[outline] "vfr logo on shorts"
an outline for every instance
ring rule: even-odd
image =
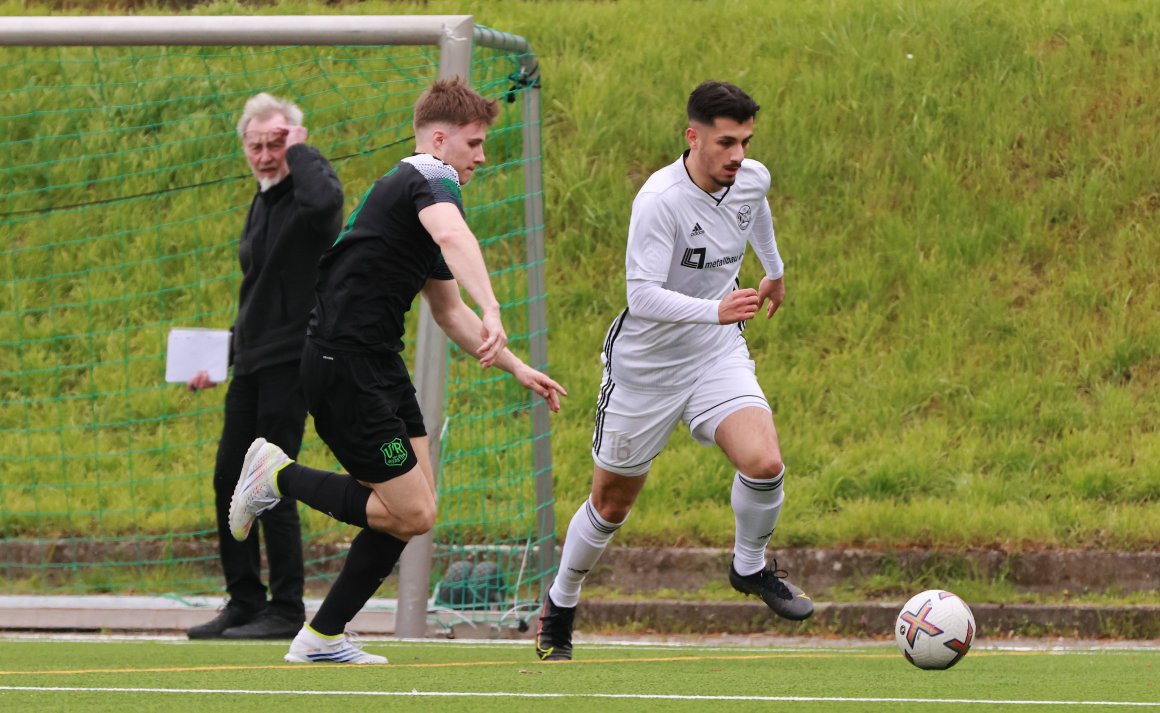
[[[381,445],[380,449],[384,457],[385,464],[390,467],[396,467],[401,465],[406,462],[408,455],[401,439],[397,437],[391,441]]]

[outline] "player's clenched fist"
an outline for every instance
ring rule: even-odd
[[[759,306],[759,299],[757,290],[750,288],[734,290],[720,302],[718,310],[720,324],[731,324],[750,319],[756,314]]]

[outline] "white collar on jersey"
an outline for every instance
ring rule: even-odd
[[[726,186],[722,192],[718,195],[706,191],[698,185],[692,177],[688,170],[686,161],[690,153],[690,149],[686,149],[681,155],[682,165],[691,183],[700,191],[704,193],[713,200],[719,206],[730,190],[731,186]]]

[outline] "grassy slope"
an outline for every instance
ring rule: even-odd
[[[788,302],[773,322],[746,332],[777,417],[790,474],[787,505],[775,539],[780,544],[942,544],[1154,547],[1160,531],[1155,513],[1160,494],[1155,387],[1160,370],[1155,232],[1160,195],[1155,185],[1157,106],[1148,97],[1157,80],[1160,19],[1141,3],[1031,2],[732,2],[512,3],[491,0],[471,4],[478,22],[528,37],[543,62],[551,371],[574,395],[555,423],[553,437],[560,531],[588,488],[591,420],[599,374],[597,355],[607,323],[623,305],[623,243],[631,198],[645,177],[680,152],[683,100],[698,81],[711,77],[737,82],[763,105],[752,153],[774,172],[772,204],[787,265]],[[680,432],[656,463],[650,484],[618,542],[727,544],[731,539],[727,465],[715,450],[700,448]],[[284,13],[462,12],[458,3],[280,4]],[[204,13],[245,12],[233,4],[202,6]],[[755,281],[755,260],[742,273]]]

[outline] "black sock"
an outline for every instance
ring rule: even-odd
[[[277,474],[277,487],[282,496],[295,499],[342,522],[364,528],[368,526],[366,510],[367,503],[373,491],[347,475],[318,470],[292,462]]]
[[[407,542],[388,534],[364,528],[353,540],[341,571],[310,624],[317,633],[327,636],[333,636],[343,633],[346,625],[362,608],[375,593],[385,578],[391,573]]]

